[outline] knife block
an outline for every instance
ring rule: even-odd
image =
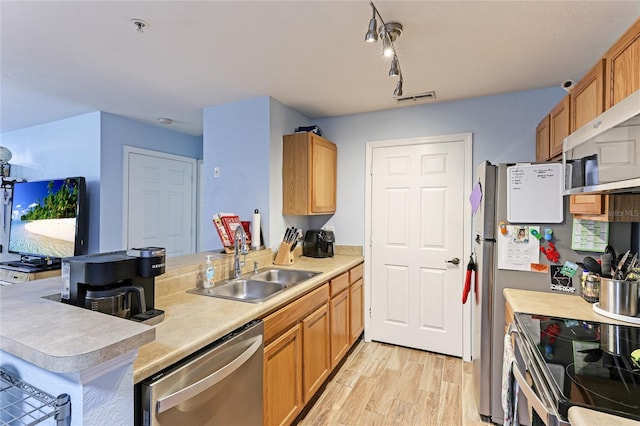
[[[276,255],[273,263],[276,265],[283,265],[288,266],[294,264],[294,258],[293,253],[291,250],[291,243],[282,242],[280,246]]]

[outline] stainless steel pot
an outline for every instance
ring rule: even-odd
[[[601,277],[600,284],[600,290],[599,305],[601,309],[615,314],[635,317],[638,313],[638,301],[639,293],[637,280],[618,280]]]
[[[621,356],[626,360],[630,355],[632,351],[638,348],[640,344],[640,328],[610,324],[602,324],[600,330],[601,334],[601,338],[600,342],[602,350],[612,355]]]

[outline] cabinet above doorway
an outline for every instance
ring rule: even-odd
[[[337,145],[313,133],[297,133],[283,136],[283,164],[282,168],[283,190],[283,215],[309,215],[332,214],[336,211],[337,165]]]

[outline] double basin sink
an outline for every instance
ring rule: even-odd
[[[217,283],[211,288],[198,288],[187,291],[191,293],[226,299],[241,301],[252,303],[260,303],[284,291],[289,288],[306,281],[322,273],[319,272],[299,270],[277,269],[272,268],[268,269],[262,269],[250,275],[223,281],[221,284]]]

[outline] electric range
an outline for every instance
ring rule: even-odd
[[[568,409],[572,406],[580,406],[640,421],[640,365],[632,359],[631,353],[640,347],[640,328],[629,325],[615,325],[601,322],[587,321],[565,318],[516,313],[515,320],[517,331],[516,345],[524,360],[527,372],[531,375],[535,393],[563,420],[567,420]]]

